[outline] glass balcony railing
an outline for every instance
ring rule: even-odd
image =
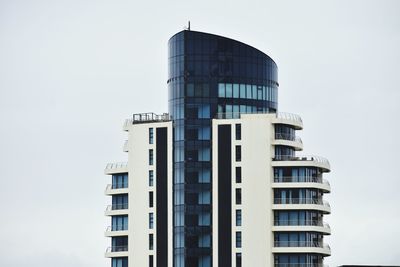
[[[320,220],[275,220],[274,223],[275,226],[318,226],[323,227],[330,228],[328,224]]]
[[[312,247],[325,248],[329,248],[329,246],[323,244],[323,242],[317,241],[275,241],[274,243],[274,247]]]
[[[297,176],[277,176],[279,177],[274,177],[274,182],[281,183],[323,183],[328,182],[325,180],[321,177],[315,177]]]
[[[274,267],[326,267],[328,266],[321,263],[276,263],[275,262]]]
[[[128,245],[123,245],[121,246],[114,246],[108,247],[106,251],[107,253],[114,252],[124,252],[128,251]]]
[[[106,210],[108,211],[117,210],[121,210],[128,209],[128,203],[123,203],[121,204],[116,204],[108,205]]]
[[[301,138],[296,136],[297,135],[286,133],[275,133],[275,139],[280,140],[284,140],[297,142],[302,143],[302,142]]]
[[[310,204],[323,205],[327,205],[327,202],[323,201],[322,199],[314,198],[275,198],[274,200],[274,204]]]
[[[108,226],[106,230],[106,232],[122,231],[124,231],[128,230],[128,225],[111,225],[113,226]]]

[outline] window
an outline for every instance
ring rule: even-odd
[[[153,149],[149,149],[149,165],[153,165],[154,160],[153,155]]]
[[[236,253],[236,267],[242,267],[242,254],[240,253]]]
[[[240,210],[236,210],[236,226],[241,226],[242,224],[242,211]]]
[[[149,144],[153,144],[154,140],[154,129],[153,128],[149,128]]]
[[[235,193],[236,197],[236,203],[237,205],[242,204],[242,193],[240,188],[237,188],[236,191],[236,195]]]
[[[241,124],[236,124],[235,127],[235,136],[236,140],[241,140]]]
[[[149,185],[151,188],[154,184],[154,172],[153,170],[149,170]]]
[[[236,167],[236,183],[241,183],[242,181],[242,171],[241,167]]]
[[[241,160],[241,147],[240,145],[236,145],[235,149],[237,150],[235,152],[236,156],[236,161],[240,162]]]
[[[149,229],[153,229],[154,227],[154,214],[153,213],[149,213]]]
[[[122,174],[116,174],[112,175],[112,189],[127,188],[128,186],[128,174],[126,173]]]
[[[154,248],[154,241],[153,234],[149,234],[149,250],[153,250]]]
[[[116,195],[113,195],[112,198],[112,210],[128,209],[128,194],[120,194]]]
[[[242,246],[242,236],[241,234],[243,233],[239,232],[236,232],[236,248],[241,248]]]
[[[149,267],[154,267],[154,256],[153,255],[149,255]]]
[[[117,258],[112,258],[112,262],[111,266],[114,267],[128,267],[128,257],[119,257]]]
[[[154,204],[153,201],[153,192],[149,192],[149,207],[152,208]]]
[[[128,216],[126,215],[122,215],[124,216],[112,216],[112,223],[111,230],[114,231],[121,231],[128,230]]]

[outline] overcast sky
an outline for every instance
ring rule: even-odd
[[[32,1],[0,0],[0,204],[0,267],[108,267],[110,261],[103,258],[109,242],[102,234],[109,223],[104,216],[105,205],[110,201],[103,194],[106,184],[110,182],[102,172],[107,162],[127,160],[122,148],[126,135],[122,130],[122,122],[133,113],[153,111],[158,113],[167,111],[167,42],[170,36],[183,29],[190,18],[193,30],[209,32],[233,38],[258,48],[272,57],[279,66],[279,110],[301,114],[305,129],[299,133],[305,145],[305,153],[325,156],[330,160],[333,171],[325,177],[331,181],[332,192],[328,197],[333,213],[325,218],[332,228],[332,235],[326,239],[332,249],[332,256],[325,261],[332,267],[341,264],[400,264],[400,176],[398,171],[400,142],[400,1],[341,1],[287,1],[210,1],[140,1],[38,0]]]

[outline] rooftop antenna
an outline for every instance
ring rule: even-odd
[[[190,21],[189,19],[188,24],[188,30],[190,31],[191,30]]]

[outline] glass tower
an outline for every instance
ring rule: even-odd
[[[173,123],[174,138],[173,143],[174,156],[173,161],[173,240],[174,267],[207,267],[212,266],[212,244],[213,232],[211,227],[213,218],[212,205],[212,138],[211,123],[213,118],[238,118],[240,113],[263,113],[276,112],[278,95],[277,66],[270,57],[257,49],[235,40],[224,37],[206,33],[185,30],[176,34],[169,40],[168,72],[169,110]]]

